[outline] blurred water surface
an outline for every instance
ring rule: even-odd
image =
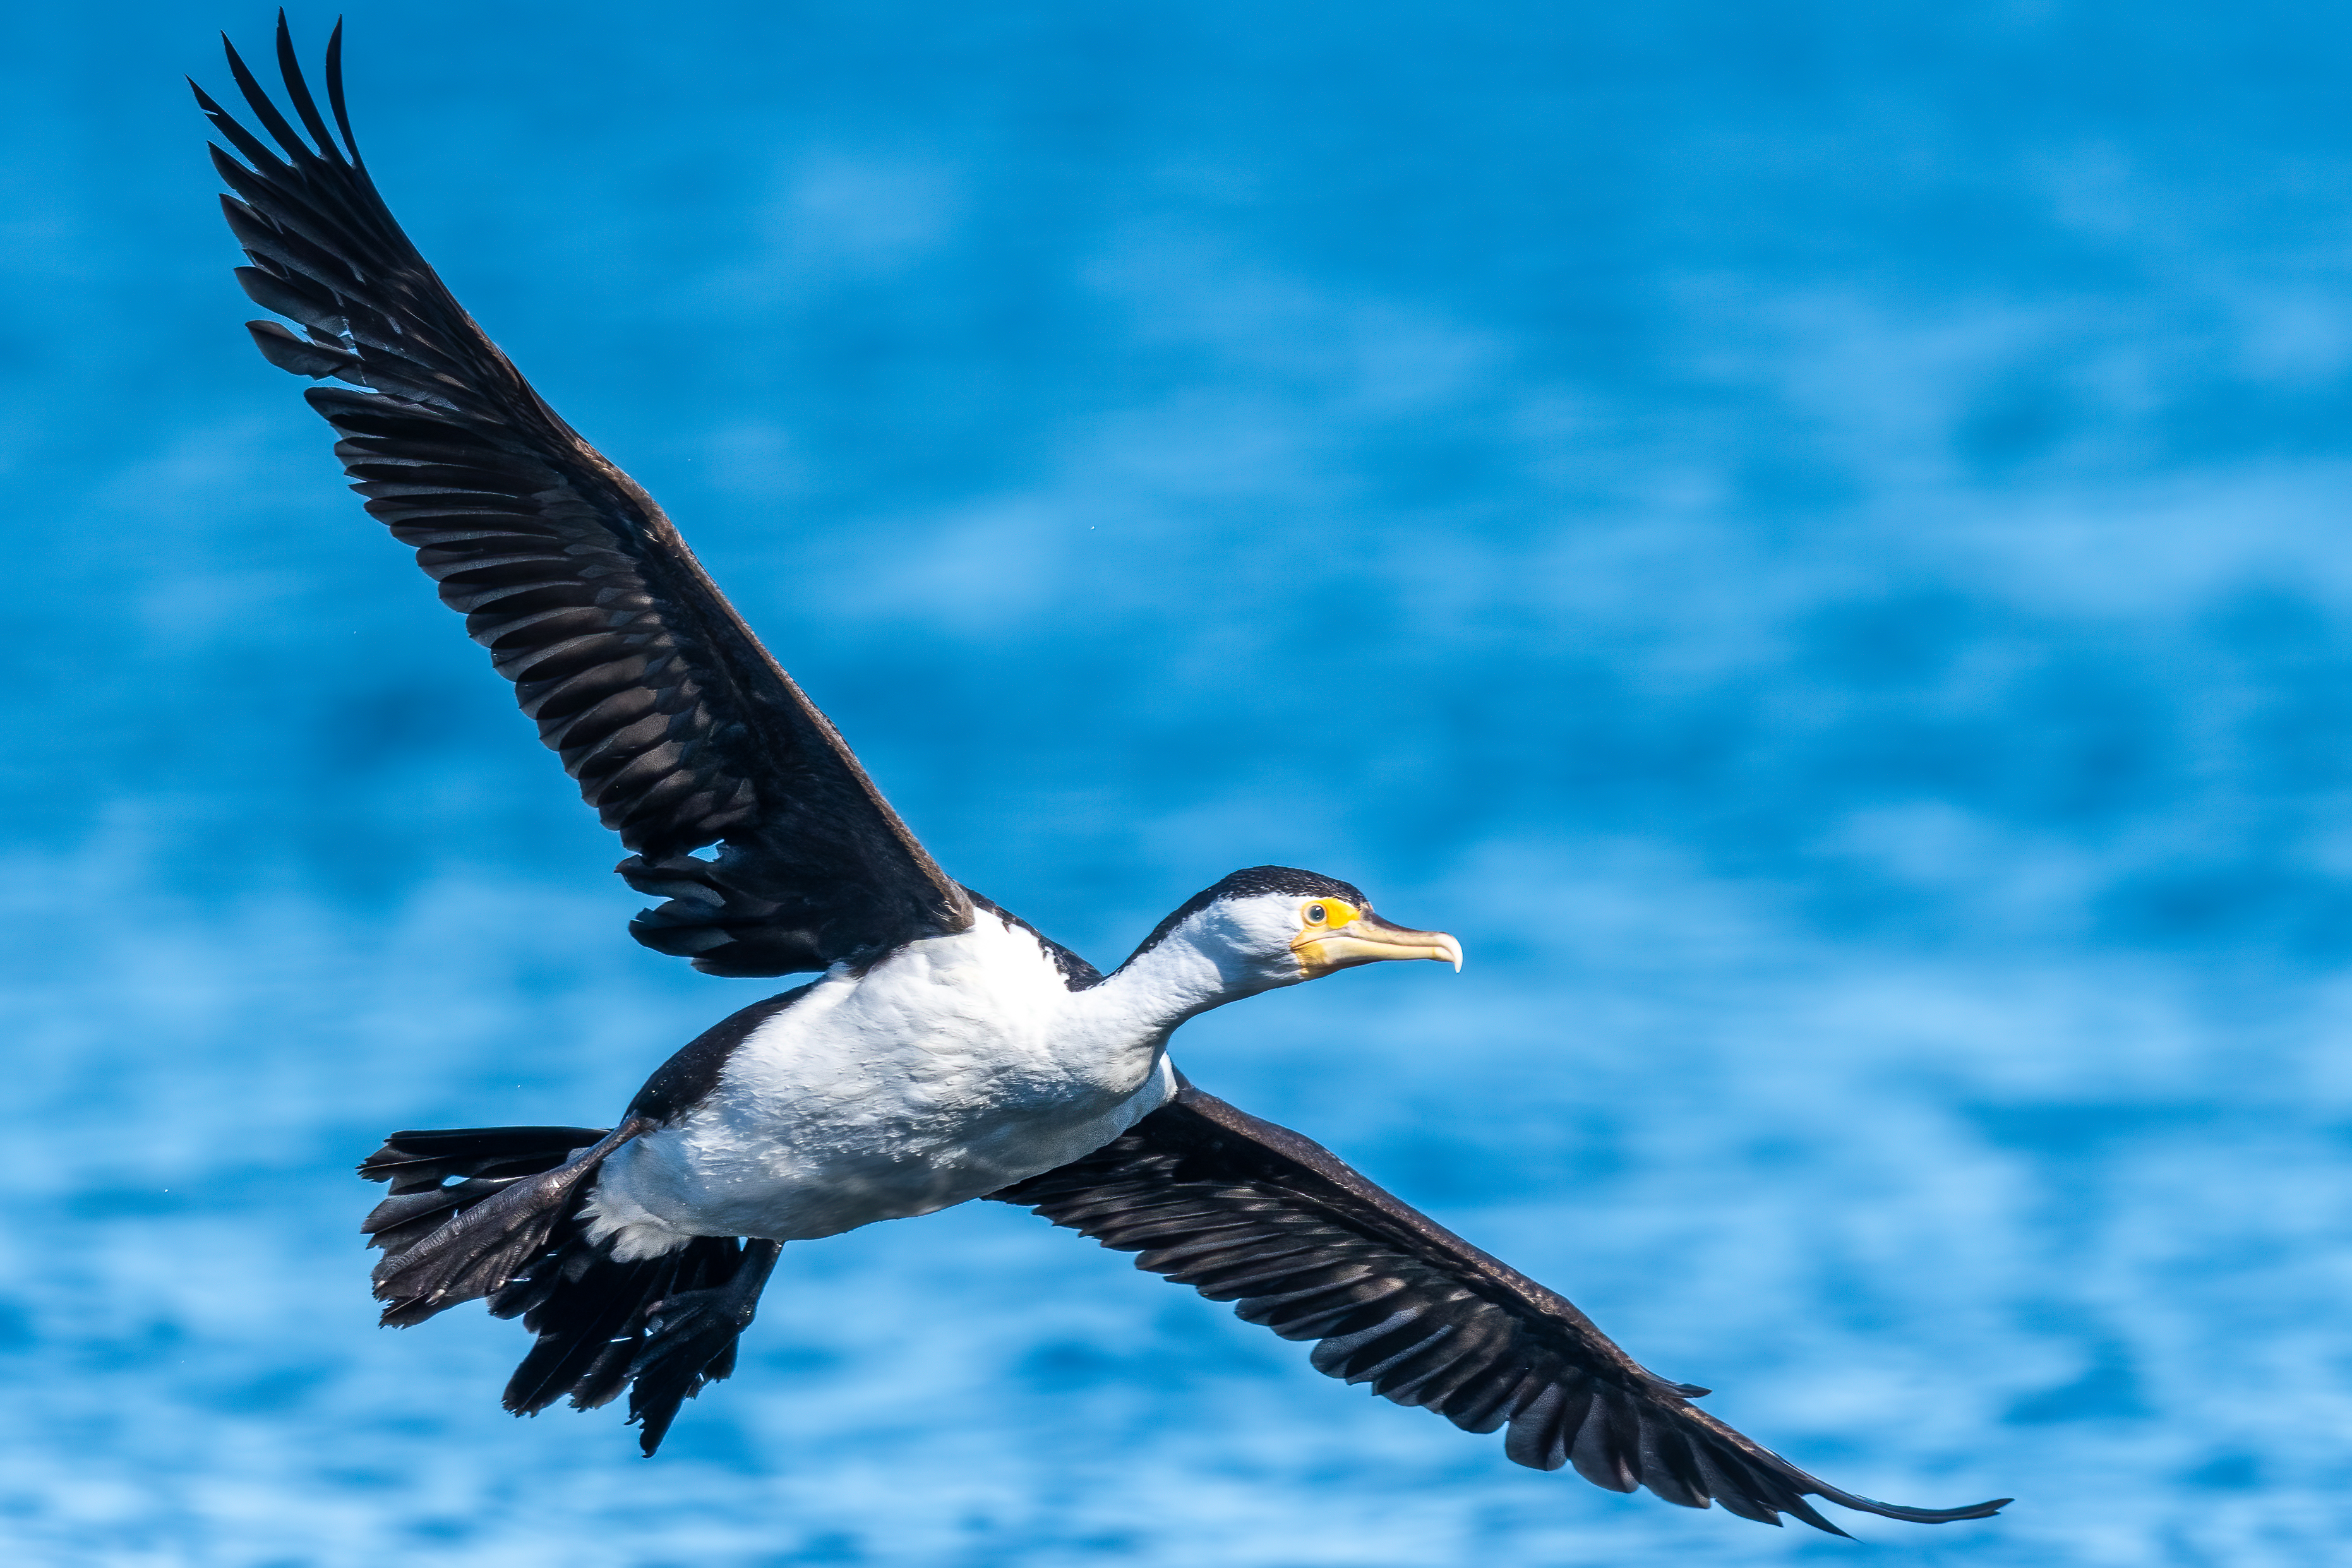
[[[1708,1407],[1848,1487],[1920,1504],[2021,1495],[1997,1523],[1854,1529],[1929,1564],[2313,1564],[2352,1531],[2352,20],[2293,4],[1735,5],[727,4],[670,8],[356,3],[351,8],[352,106],[376,174],[425,251],[560,409],[651,488],[950,870],[1105,963],[1199,885],[1262,860],[1349,876],[1398,918],[1460,934],[1468,970],[1358,973],[1202,1019],[1178,1054],[1202,1083],[1336,1145],[1373,1176],[1573,1297],[1653,1366],[1718,1388]],[[1855,1546],[1515,1469],[1485,1440],[1326,1383],[1294,1348],[1021,1213],[978,1207],[790,1249],[734,1382],[704,1396],[648,1464],[612,1411],[513,1423],[495,1405],[520,1331],[464,1312],[404,1336],[373,1330],[349,1166],[387,1127],[605,1118],[669,1049],[769,987],[702,979],[626,942],[615,855],[426,585],[338,485],[325,431],[249,349],[182,70],[222,87],[210,26],[265,47],[268,12],[138,4],[0,18],[0,453],[14,518],[6,914],[0,1542],[34,1564],[1069,1564],[1860,1562]]]

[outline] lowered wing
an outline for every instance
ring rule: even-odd
[[[1138,1256],[1137,1266],[1196,1290],[1287,1339],[1315,1341],[1314,1367],[1403,1405],[1428,1407],[1473,1433],[1507,1427],[1506,1452],[1515,1462],[1549,1471],[1570,1464],[1591,1483],[1625,1493],[1644,1486],[1670,1502],[1702,1509],[1714,1500],[1738,1516],[1778,1525],[1784,1512],[1831,1533],[1844,1534],[1805,1500],[1810,1496],[1886,1518],[1930,1523],[1990,1516],[2009,1499],[1948,1510],[1914,1509],[1863,1498],[1820,1480],[1691,1405],[1706,1390],[1664,1380],[1634,1362],[1568,1301],[1449,1233],[1300,1135],[1254,1117],[1185,1083],[1173,1100],[1095,1154],[992,1195]]]
[[[822,968],[854,951],[969,925],[971,908],[880,795],[835,729],[753,636],[650,497],[549,408],[453,298],[393,219],[357,152],[343,99],[339,25],[325,55],[331,133],[301,74],[282,16],[276,47],[297,131],[230,47],[228,65],[264,140],[197,89],[200,106],[244,162],[214,146],[227,221],[252,264],[236,274],[254,301],[300,326],[251,322],[255,341],[273,365],[341,383],[306,393],[340,435],[336,449],[369,511],[406,545],[485,648],[588,801],[634,853],[618,868],[635,888],[669,900],[631,923],[636,939],[714,974],[752,976]],[[690,852],[718,843],[715,860]]]

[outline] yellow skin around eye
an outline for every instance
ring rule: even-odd
[[[1352,905],[1343,901],[1333,899],[1318,899],[1302,904],[1300,916],[1302,927],[1307,930],[1336,929],[1357,920],[1360,912]],[[1315,919],[1314,915],[1320,910],[1324,916],[1321,920]]]
[[[1328,897],[1301,901],[1297,907],[1300,930],[1290,945],[1298,961],[1300,979],[1310,979],[1336,969],[1391,959],[1424,958],[1460,964],[1460,946],[1445,933],[1415,931],[1397,926],[1346,901]]]

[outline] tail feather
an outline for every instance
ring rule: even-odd
[[[700,1276],[709,1283],[690,1283],[685,1270],[668,1292],[647,1306],[646,1339],[630,1362],[630,1421],[639,1426],[642,1451],[649,1457],[656,1451],[686,1399],[734,1372],[740,1334],[752,1320],[757,1301],[780,1252],[781,1243],[753,1240],[736,1256],[730,1239],[726,1256],[713,1255]],[[710,1278],[722,1264],[727,1271],[723,1279]]]
[[[625,1383],[626,1369],[644,1331],[644,1307],[675,1270],[677,1252],[625,1264],[613,1260],[606,1250],[575,1235],[488,1304],[493,1316],[520,1317],[537,1339],[509,1383],[502,1400],[508,1411],[532,1416],[569,1396],[577,1408],[592,1408],[610,1401]],[[528,1304],[515,1293],[529,1291]]]
[[[397,1257],[436,1228],[446,1218],[492,1197],[522,1176],[539,1175],[563,1165],[574,1153],[601,1142],[611,1129],[547,1126],[395,1132],[357,1168],[362,1178],[389,1182],[391,1194],[362,1220],[360,1229],[371,1237],[369,1244]]]
[[[373,1227],[383,1218],[382,1237],[399,1241],[373,1270],[374,1295],[387,1303],[381,1320],[387,1326],[412,1326],[454,1305],[501,1291],[543,1252],[585,1197],[596,1171],[613,1150],[650,1127],[650,1122],[634,1116],[583,1151],[548,1166],[546,1146],[479,1149],[485,1134],[395,1135],[361,1174],[396,1181],[395,1192],[363,1224]],[[427,1182],[454,1175],[464,1178],[453,1185],[427,1189]],[[499,1174],[471,1176],[468,1166],[481,1166]],[[577,1129],[541,1129],[532,1131],[570,1134]]]
[[[519,1126],[395,1132],[358,1167],[364,1179],[390,1181],[393,1194],[407,1194],[439,1186],[450,1177],[506,1177],[541,1173],[563,1163],[573,1152],[602,1141],[612,1130],[565,1126]]]
[[[781,1249],[779,1243],[701,1236],[660,1257],[621,1263],[575,1218],[604,1156],[650,1124],[635,1118],[611,1132],[572,1127],[531,1127],[396,1133],[360,1167],[362,1176],[391,1182],[391,1193],[362,1224],[386,1256],[374,1272],[386,1325],[408,1326],[467,1300],[486,1296],[493,1316],[520,1319],[537,1338],[505,1390],[504,1406],[518,1415],[533,1415],[566,1397],[582,1409],[605,1405],[627,1388],[644,1453],[654,1453],[687,1398],[734,1371],[738,1343]]]
[[[539,1337],[506,1389],[505,1407],[520,1415],[536,1414],[568,1396],[574,1408],[594,1408],[630,1390],[630,1421],[641,1427],[641,1444],[647,1456],[656,1451],[685,1400],[734,1371],[737,1346],[781,1248],[779,1243],[704,1236],[658,1258],[625,1264],[613,1260],[605,1248],[577,1234],[489,1303],[495,1316],[519,1316]]]

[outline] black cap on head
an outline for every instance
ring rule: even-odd
[[[1360,907],[1369,903],[1360,890],[1343,881],[1297,868],[1267,865],[1235,871],[1189,902],[1188,912],[1221,899],[1280,894],[1304,898],[1327,897],[1340,899]]]
[[[1160,943],[1168,934],[1190,916],[1222,900],[1275,894],[1304,898],[1327,897],[1346,901],[1360,910],[1370,907],[1365,894],[1349,883],[1298,868],[1265,865],[1238,870],[1191,898],[1163,920],[1125,962],[1129,963]]]

